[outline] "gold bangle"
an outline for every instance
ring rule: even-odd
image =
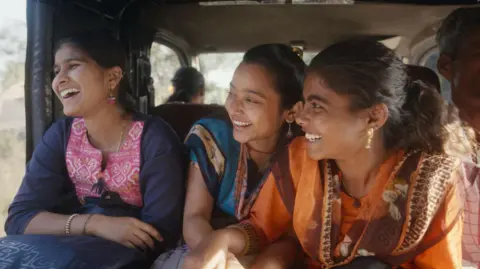
[[[245,223],[240,223],[226,227],[229,228],[234,229],[242,233],[245,239],[245,244],[244,248],[240,254],[242,256],[256,253],[260,250],[259,238],[254,228],[251,224]]]
[[[78,216],[80,214],[72,214],[72,216],[71,214],[67,220],[65,227],[65,234],[70,235],[71,233],[71,224],[74,218]]]

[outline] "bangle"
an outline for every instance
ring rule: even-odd
[[[86,235],[86,227],[90,219],[93,215],[94,214],[89,214],[85,222],[84,223],[82,234],[85,235]]]
[[[243,235],[245,240],[245,244],[244,248],[240,254],[242,256],[256,253],[260,250],[259,238],[254,228],[251,224],[245,223],[239,223],[227,227],[238,231],[242,233]]]
[[[71,226],[72,220],[80,214],[72,214],[72,216],[71,214],[67,220],[65,227],[65,234],[70,235],[71,233],[71,228],[70,230]]]

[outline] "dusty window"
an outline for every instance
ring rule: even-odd
[[[24,97],[25,61],[27,33],[25,13],[26,15],[26,1],[20,1],[8,2],[8,9],[5,1],[0,3],[0,183],[2,187],[0,194],[0,223],[4,224],[7,214],[7,209],[17,191],[25,172],[26,153],[25,144],[25,118]],[[0,236],[4,234],[3,229],[0,229]]]
[[[174,50],[165,45],[154,42],[151,48],[150,58],[151,64],[151,77],[153,78],[155,93],[155,106],[163,104],[172,92],[171,81],[177,69],[181,68],[181,64],[177,54]]]

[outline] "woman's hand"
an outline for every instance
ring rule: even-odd
[[[183,269],[226,269],[228,261],[231,259],[228,248],[229,246],[229,241],[228,232],[224,230],[220,230],[214,232],[209,236],[204,239],[201,243],[186,256],[183,265]]]
[[[86,225],[86,233],[92,235],[106,239],[123,245],[132,248],[139,248],[145,250],[149,248],[152,249],[156,246],[154,240],[163,241],[163,239],[158,231],[152,226],[137,219],[128,217],[111,217],[100,215],[93,215]]]

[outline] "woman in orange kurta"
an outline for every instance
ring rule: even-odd
[[[450,139],[451,123],[458,118],[446,105],[436,91],[419,82],[408,84],[404,65],[394,52],[377,42],[362,40],[351,40],[334,44],[315,57],[309,67],[304,90],[305,105],[297,120],[306,133],[305,138],[296,139],[279,158],[257,199],[248,220],[215,233],[204,241],[186,260],[186,268],[224,268],[225,257],[230,253],[238,256],[248,253],[254,253],[283,236],[294,234],[306,255],[309,268],[373,268],[437,268],[461,268],[462,209],[456,184],[463,175],[460,159],[446,152],[456,152]]]

